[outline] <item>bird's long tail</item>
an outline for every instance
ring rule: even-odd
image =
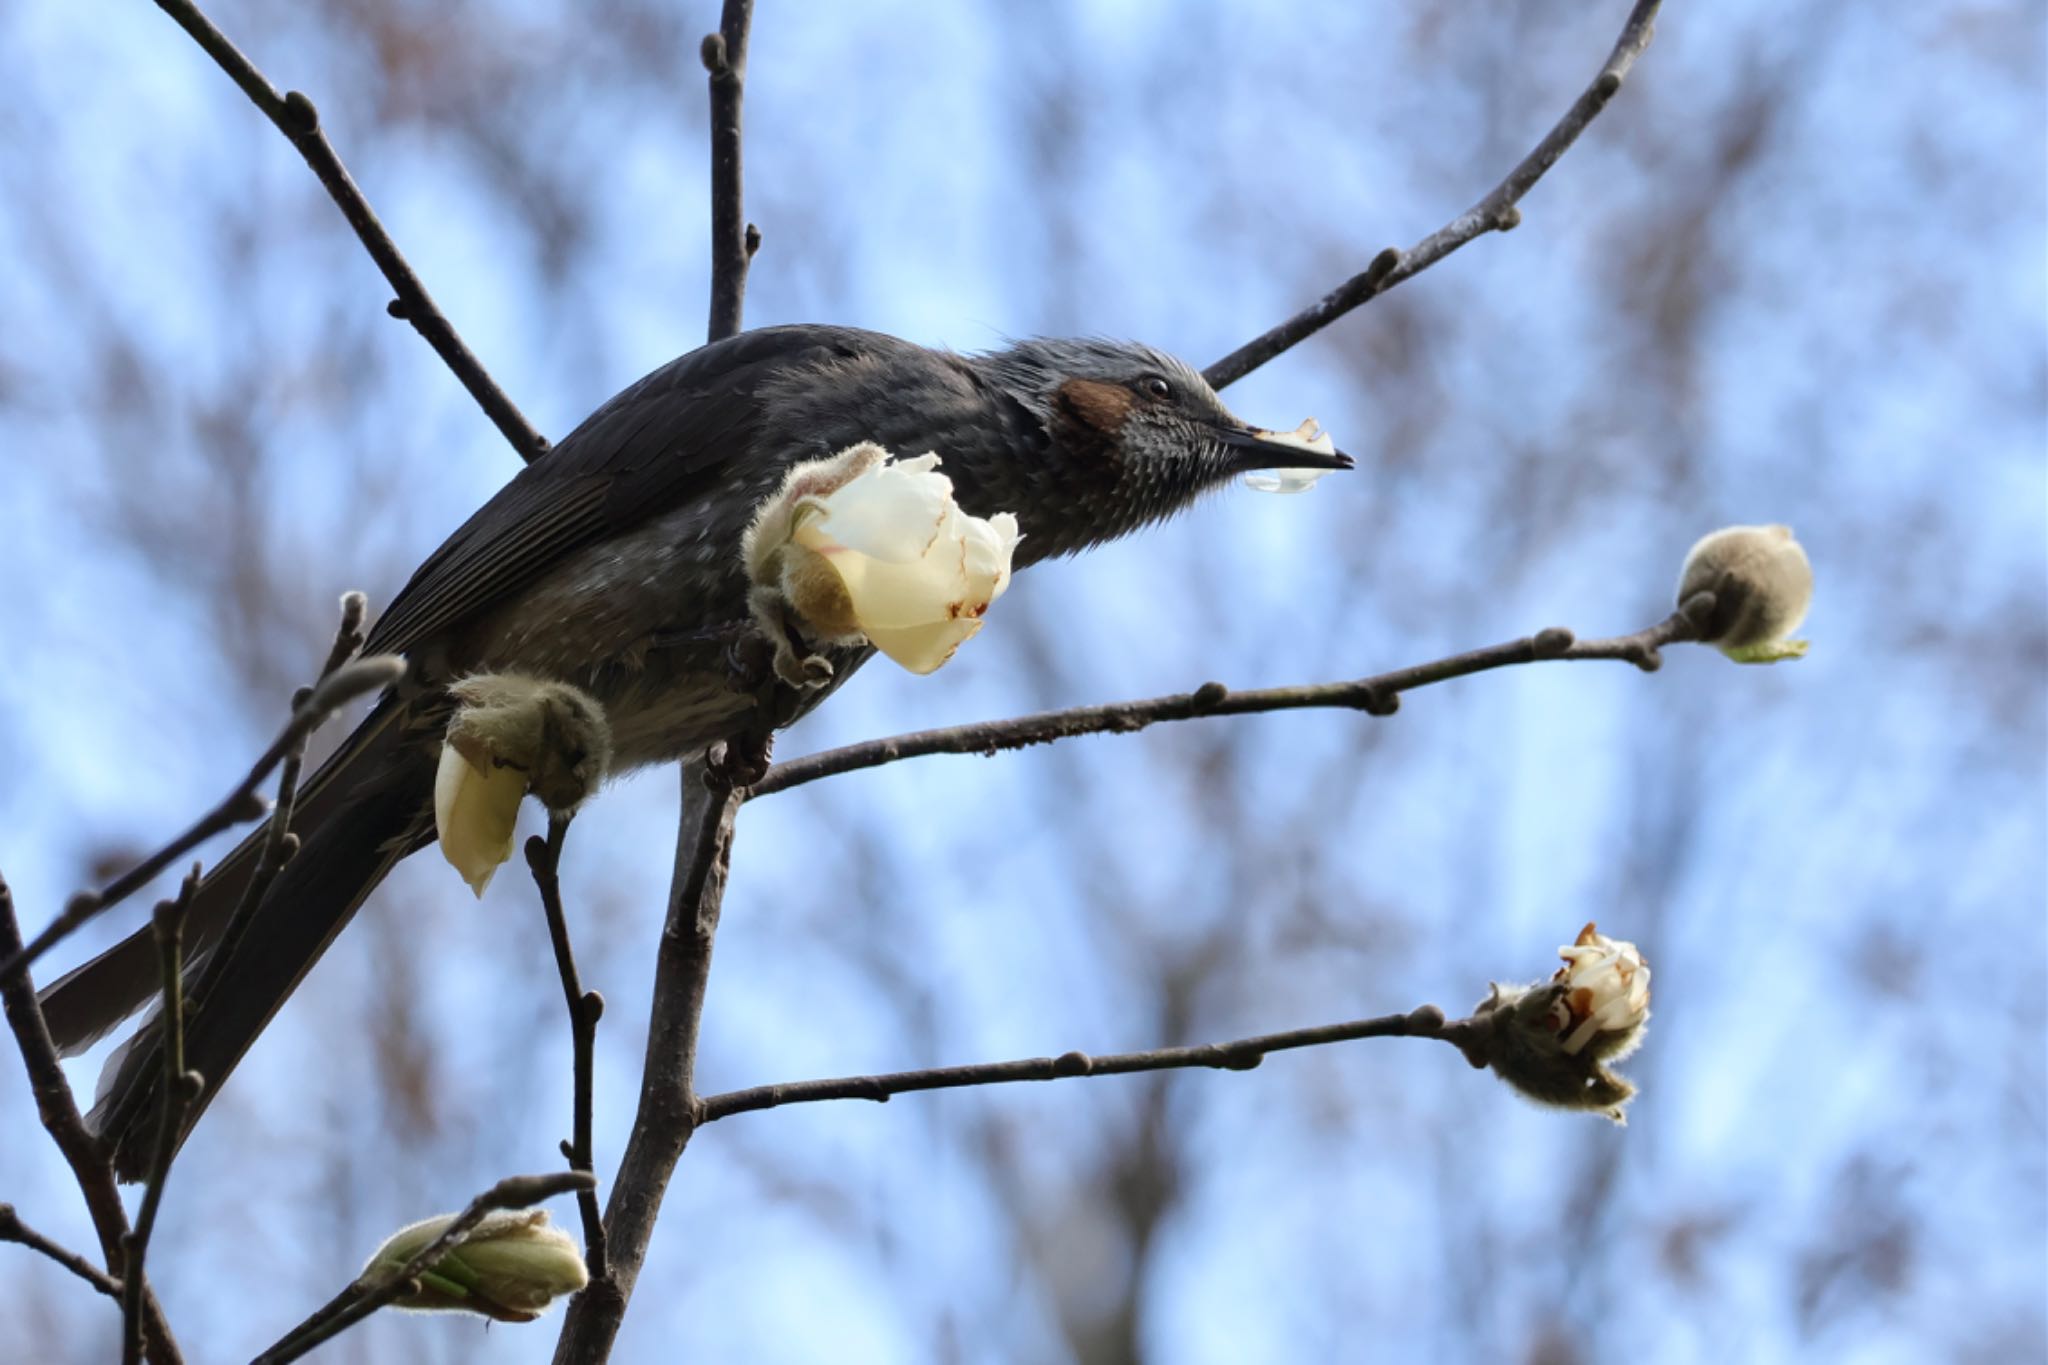
[[[236,1064],[371,891],[400,859],[431,840],[432,758],[406,725],[401,704],[388,697],[306,785],[291,824],[302,843],[267,889],[223,975],[187,1016],[184,1039],[186,1067],[204,1077],[199,1097],[185,1112],[181,1143]],[[160,994],[159,949],[146,928],[46,987],[41,1000],[55,1040],[67,1055],[81,1051]],[[113,1149],[117,1174],[125,1181],[146,1176],[159,1125],[162,1081],[161,1020],[153,1016],[108,1059],[89,1123]],[[255,870],[265,830],[256,831],[208,873],[197,890],[186,919],[187,991],[204,975],[211,954]]]

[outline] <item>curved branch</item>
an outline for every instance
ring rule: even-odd
[[[551,815],[546,838],[530,837],[524,846],[526,859],[540,896],[572,1029],[572,1138],[561,1146],[571,1169],[591,1174],[592,1186],[578,1191],[578,1206],[584,1232],[586,1267],[592,1280],[602,1280],[607,1272],[606,1238],[596,1191],[592,1139],[595,1031],[605,1004],[599,992],[582,990],[560,893],[559,862],[571,815]]]
[[[1203,375],[1216,390],[1225,388],[1386,290],[1432,266],[1472,240],[1493,231],[1509,231],[1520,223],[1518,202],[1564,154],[1617,93],[1629,71],[1651,42],[1660,0],[1637,0],[1611,53],[1592,82],[1534,149],[1496,186],[1468,210],[1405,251],[1387,247],[1362,271],[1314,304],[1208,367]]]
[[[159,7],[198,43],[299,152],[335,202],[397,295],[386,307],[391,316],[411,323],[451,370],[524,461],[531,461],[548,450],[550,445],[495,382],[440,311],[320,129],[317,111],[308,97],[294,90],[281,96],[254,65],[190,0],[155,0]]]
[[[1568,629],[1553,627],[1519,639],[1354,681],[1236,691],[1213,681],[1192,691],[1135,701],[1076,707],[1013,718],[934,729],[854,744],[776,764],[748,795],[763,796],[840,774],[931,754],[992,754],[1087,734],[1136,732],[1158,722],[1302,709],[1350,709],[1381,716],[1394,714],[1402,694],[1428,685],[1499,668],[1549,660],[1629,662],[1648,672],[1661,667],[1661,646],[1699,638],[1697,623],[1712,616],[1712,594],[1700,594],[1659,624],[1626,636],[1578,642]]]
[[[109,1160],[86,1126],[65,1077],[31,980],[25,973],[0,979],[0,1002],[21,1054],[41,1123],[72,1170],[101,1245],[103,1261],[110,1268],[121,1264],[130,1227]],[[176,1363],[183,1360],[152,1290],[145,1283],[141,1290],[147,1351],[151,1361]],[[21,941],[9,887],[0,879],[0,952],[19,958]]]

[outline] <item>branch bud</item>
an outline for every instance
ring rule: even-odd
[[[419,1311],[464,1311],[507,1322],[529,1322],[541,1317],[554,1299],[583,1290],[589,1279],[581,1252],[569,1236],[551,1224],[545,1210],[525,1209],[488,1212],[466,1239],[435,1261],[418,1278],[418,1291],[395,1299],[396,1306]],[[365,1279],[395,1274],[446,1231],[457,1215],[443,1215],[412,1224],[390,1237],[373,1255],[362,1274]]]
[[[1702,629],[1701,642],[1713,644],[1736,663],[1766,663],[1805,656],[1808,642],[1787,639],[1806,618],[1813,591],[1812,569],[1804,551],[1786,525],[1728,527],[1708,534],[1691,547],[1683,568],[1676,600],[1682,605],[1702,591],[1714,594],[1713,614]]]
[[[611,758],[611,736],[602,706],[574,686],[511,674],[486,674],[463,679],[449,689],[459,706],[447,727],[435,783],[435,826],[443,854],[480,898],[497,868],[510,858],[519,804],[530,791],[553,813],[571,813],[600,785]]]

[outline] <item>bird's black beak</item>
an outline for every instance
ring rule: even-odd
[[[1214,432],[1215,439],[1230,451],[1229,471],[1233,474],[1285,468],[1347,470],[1354,467],[1354,459],[1340,451],[1324,452],[1310,448],[1293,433],[1267,431],[1256,428],[1217,427]]]

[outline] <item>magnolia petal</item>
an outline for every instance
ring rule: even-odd
[[[497,868],[510,859],[519,805],[527,790],[526,774],[490,763],[479,766],[461,754],[453,744],[444,744],[436,776],[434,798],[436,831],[442,853],[480,898]]]
[[[1280,494],[1294,494],[1307,491],[1323,476],[1333,471],[1327,468],[1282,468],[1250,472],[1244,475],[1244,485],[1256,491]],[[1293,447],[1324,455],[1335,454],[1334,441],[1312,416],[1291,433],[1254,429],[1259,438],[1268,444]]]
[[[799,525],[796,539],[814,549],[829,553],[825,545],[816,542],[821,537],[864,556],[890,563],[914,562],[935,546],[953,508],[951,480],[935,471],[936,455],[874,467],[819,503],[820,515]]]
[[[1009,584],[1013,554],[1021,537],[1015,516],[1005,511],[985,520],[963,515],[961,528],[964,544],[964,569],[969,593],[986,604],[1003,594]]]
[[[864,632],[873,638],[877,630],[895,630],[941,623],[963,617],[978,618],[988,605],[988,596],[973,593],[957,549],[948,554],[942,546],[930,555],[910,563],[892,563],[850,553],[827,555],[827,561],[840,574]]]
[[[978,632],[982,623],[978,616],[963,617],[903,628],[870,627],[867,632],[871,641],[882,653],[907,670],[922,676],[934,672],[951,658],[961,644]]]

